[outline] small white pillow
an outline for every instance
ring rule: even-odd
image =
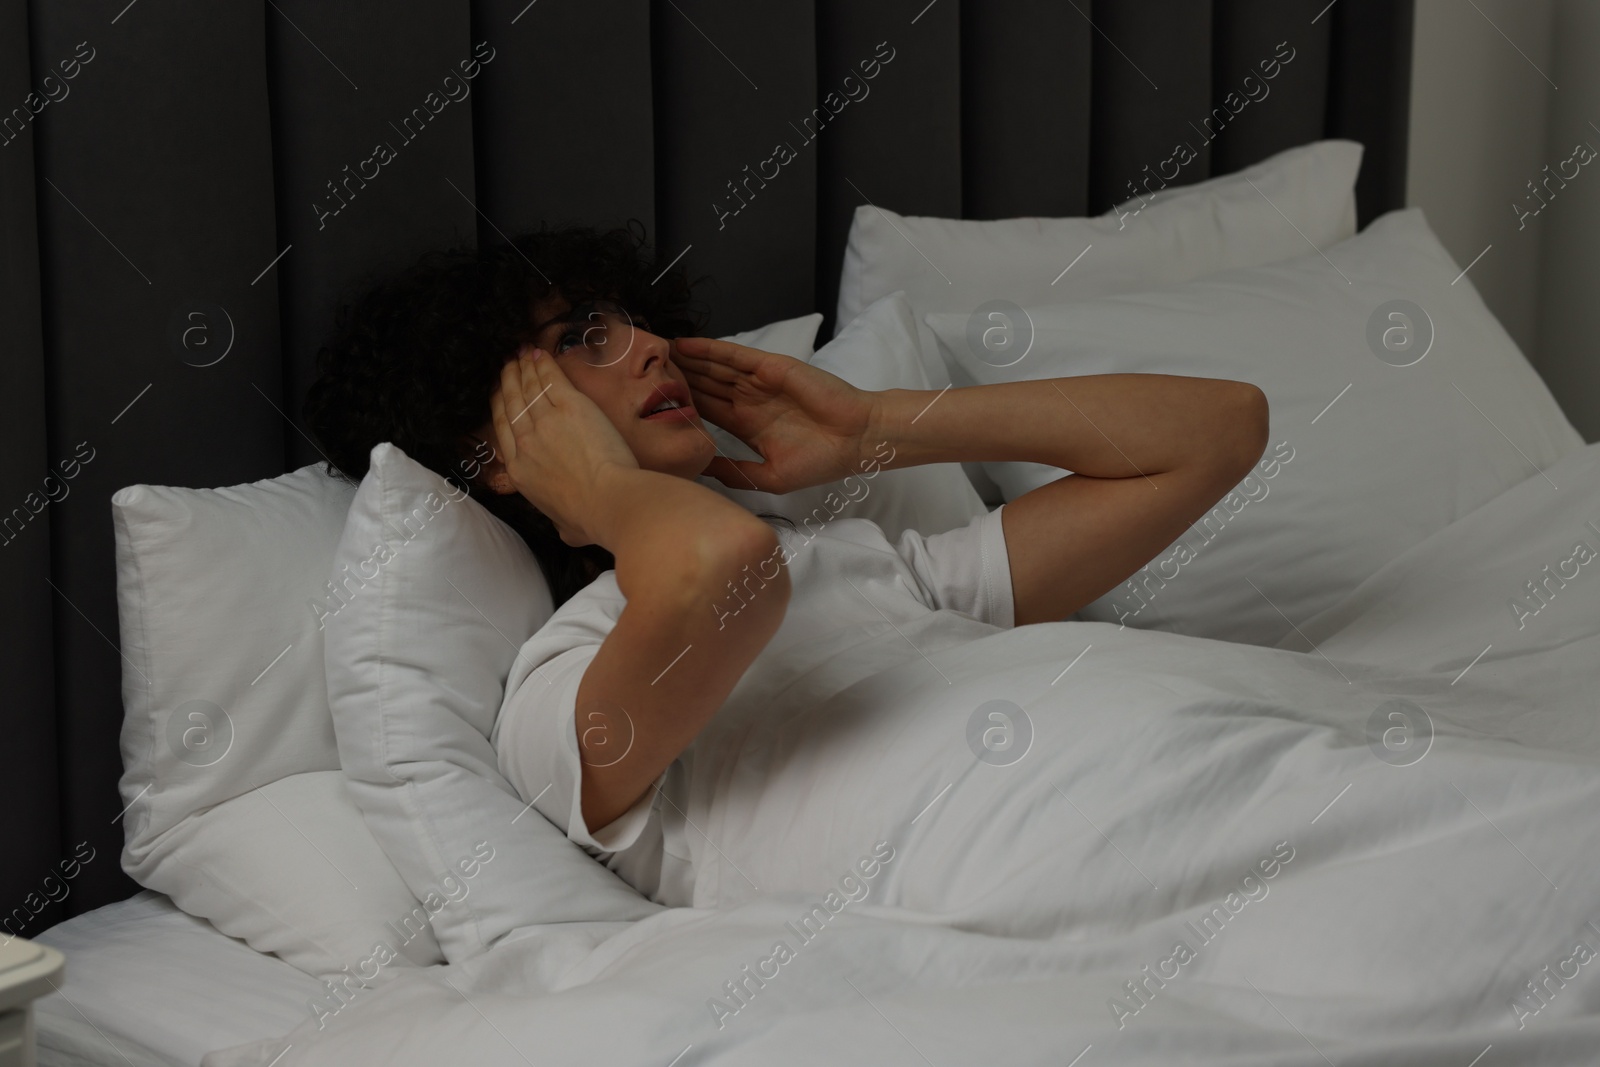
[[[341,759],[355,803],[412,893],[427,904],[430,894],[448,900],[431,918],[446,959],[455,964],[476,955],[516,927],[537,923],[641,918],[659,909],[568,840],[563,833],[519,798],[501,773],[489,738],[518,649],[552,614],[551,592],[527,543],[462,490],[386,442],[371,451],[370,468],[356,493],[329,573],[357,575],[342,608],[326,620],[325,659],[328,694]]]
[[[1356,225],[1354,186],[1364,148],[1354,141],[1327,140],[1286,150],[1243,170],[1189,186],[1175,186],[1096,217],[965,220],[901,215],[869,204],[856,207],[841,274],[837,322],[846,325],[869,304],[894,290],[904,290],[919,325],[927,313],[938,311],[969,313],[990,299],[1004,299],[1026,308],[1188,280],[1219,270],[1267,263],[1303,254],[1309,241],[1322,248],[1353,235]],[[952,383],[930,334],[918,335],[927,379],[934,389]]]
[[[814,351],[815,336],[824,316],[819,312],[790,319],[777,321],[755,329],[726,336],[720,339],[765,351],[774,352],[809,361]]]
[[[843,515],[874,521],[892,542],[908,529],[931,535],[962,527],[988,510],[958,463],[942,463],[882,471],[874,465],[863,471],[844,473],[835,481],[779,495],[733,488],[707,475],[696,480],[753,511],[778,513],[809,529]],[[873,303],[832,341],[814,353],[763,348],[804,359],[862,389],[877,391],[893,388],[929,390],[917,350],[916,325],[904,293],[894,292]],[[759,461],[760,456],[732,434],[707,423],[721,453],[731,458]],[[869,450],[886,460],[895,454],[892,442],[873,443]],[[752,347],[764,346],[741,340]]]
[[[398,965],[442,963],[443,957],[427,925],[404,941],[386,929],[419,906],[347,797],[327,701],[319,615],[331,599],[325,584],[355,485],[324,473],[320,461],[274,479],[210,490],[137,484],[111,496],[116,548],[120,641],[124,658],[121,797],[127,806],[122,868],[140,884],[168,895],[178,907],[312,975],[327,977],[362,964],[381,940],[399,952]]]
[[[1547,389],[1432,233],[1420,209],[1385,214],[1357,237],[1284,263],[1227,271],[1171,288],[1025,310],[1010,352],[999,358],[972,344],[971,315],[944,313],[927,316],[949,359],[977,382],[999,382],[1129,371],[1249,380],[1264,390],[1271,406],[1271,440],[1257,471],[1127,583],[1079,612],[1080,617],[1265,645],[1334,602],[1411,546],[1583,444]],[[985,463],[1009,501],[1063,473],[1042,464]]]

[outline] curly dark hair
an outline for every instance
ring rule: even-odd
[[[638,220],[631,218],[625,226],[607,230],[575,226],[524,233],[494,247],[459,246],[427,252],[414,264],[378,282],[337,309],[333,333],[317,355],[317,377],[303,401],[302,416],[333,468],[357,482],[367,473],[371,448],[385,440],[464,490],[522,537],[536,556],[558,606],[615,563],[610,553],[598,544],[574,548],[563,543],[552,522],[520,494],[497,494],[464,476],[472,464],[471,435],[487,421],[502,367],[532,336],[534,302],[557,293],[575,305],[591,299],[609,299],[646,318],[655,333],[668,339],[703,332],[706,313],[691,300],[691,285],[680,267],[663,272]]]

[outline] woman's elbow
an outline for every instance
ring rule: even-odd
[[[1223,415],[1223,431],[1219,439],[1219,451],[1223,460],[1241,477],[1252,469],[1264,453],[1270,434],[1270,405],[1263,390],[1252,384],[1243,382],[1230,382],[1229,399],[1219,407]]]
[[[775,530],[765,522],[752,516],[750,521],[722,527],[702,539],[693,556],[697,564],[691,584],[699,587],[723,590],[730,585],[740,590],[761,589],[762,597],[754,598],[778,610],[780,617],[789,597],[790,585],[785,554]]]

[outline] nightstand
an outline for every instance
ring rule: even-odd
[[[0,1067],[36,1067],[34,1025],[32,1001],[53,991],[63,972],[65,958],[55,949],[14,937],[8,942],[0,943]]]

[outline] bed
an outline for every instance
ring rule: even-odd
[[[31,818],[7,835],[6,928],[67,955],[61,990],[37,1003],[41,1064],[819,1063],[1574,1064],[1593,1063],[1600,1038],[1596,729],[1600,465],[1417,211],[1402,205],[1411,6],[1374,0],[931,4],[476,4],[172,10],[140,3],[91,12],[17,1],[0,7],[5,80],[30,113],[0,154],[18,348],[13,453],[52,473],[7,528],[8,676],[44,715],[7,720],[17,755],[0,789]],[[689,811],[703,838],[689,907],[645,900],[573,847],[496,774],[488,738],[518,644],[549,616],[549,594],[523,545],[466,505],[441,505],[399,564],[347,602],[319,599],[373,531],[449,488],[390,447],[359,486],[326,476],[295,415],[332,307],[366,280],[441,242],[494,241],[545,220],[647,224],[662,267],[709,277],[710,333],[815,363],[865,388],[941,388],[1119,370],[1251,379],[1273,402],[1272,442],[1257,469],[1181,542],[1073,619],[1008,630],[951,612],[851,636],[860,677],[817,702],[774,702],[773,722],[719,727],[722,778]],[[781,496],[726,491],[753,510],[932,532],[953,528],[1065,472],[1023,463],[939,464]],[[356,731],[377,688],[321,632],[362,640],[361,620],[406,590],[439,642],[403,663],[413,676],[452,681],[380,702],[417,748],[376,753]],[[561,143],[606,167],[550,166],[543,114],[582,112]],[[593,77],[596,38],[622,60]]]
[[[70,955],[74,965],[60,992],[36,1003],[40,1065],[130,1063],[143,1067],[198,1063],[207,1051],[275,1035],[295,1026],[303,1017],[306,1002],[322,992],[320,983],[306,973],[217,932],[209,923],[180,911],[165,895],[144,889],[128,899],[103,906],[42,933],[37,940]]]
[[[838,743],[836,723],[867,702],[877,711],[869,734],[847,738],[879,764],[871,776],[754,746],[743,753],[777,775],[760,803],[704,824],[722,844],[727,902],[715,908],[673,908],[632,923],[527,925],[465,962],[408,970],[329,1019],[309,1011],[321,983],[214,931],[149,891],[58,925],[42,937],[78,965],[59,996],[40,1001],[41,1063],[122,1062],[104,1051],[113,1042],[130,1062],[192,1062],[205,1045],[239,1041],[205,1063],[610,1062],[807,1063],[829,1054],[886,1062],[1054,1062],[1092,1054],[1098,1062],[1343,1063],[1590,1062],[1600,1034],[1597,994],[1584,983],[1599,866],[1591,811],[1600,793],[1600,736],[1593,717],[1594,599],[1551,600],[1543,627],[1518,640],[1463,570],[1536,574],[1591,512],[1600,487],[1600,450],[1580,449],[1411,549],[1272,649],[1079,621],[965,633],[941,647],[932,625],[908,636],[928,650],[956,690],[991,692],[998,674],[1035,731],[1029,751],[973,760],[960,743],[968,706],[919,662],[903,661],[813,712],[813,729],[787,736],[795,748]],[[860,873],[835,908],[825,890],[751,893],[742,879],[772,886],[805,882],[804,869]],[[1399,692],[1435,710],[1426,720],[1365,715]],[[776,821],[799,828],[780,851],[756,843]],[[907,724],[933,717],[948,728],[919,734]],[[1144,784],[1121,792],[1109,783],[1137,774]],[[1469,651],[1498,629],[1492,655]],[[1040,888],[1071,877],[1071,894]]]

